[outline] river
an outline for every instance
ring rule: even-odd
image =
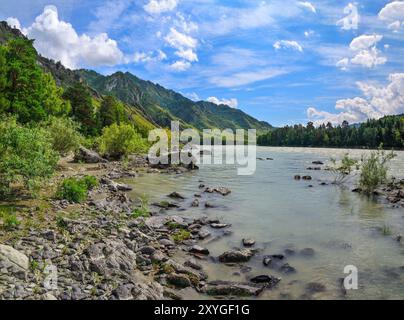
[[[160,200],[173,191],[177,191],[188,197],[181,206],[187,210],[173,211],[167,214],[191,216],[205,215],[218,218],[232,225],[232,235],[223,237],[215,241],[206,241],[205,245],[214,257],[234,247],[242,247],[242,238],[254,238],[257,242],[255,247],[263,250],[246,265],[252,269],[240,270],[240,266],[230,267],[216,263],[204,262],[204,267],[211,280],[245,281],[255,275],[270,274],[283,278],[276,289],[265,291],[261,299],[404,299],[404,247],[394,240],[394,234],[404,234],[404,208],[394,208],[380,200],[353,193],[354,179],[341,186],[331,185],[333,178],[329,171],[307,171],[314,161],[328,162],[331,157],[340,158],[347,152],[353,157],[359,159],[369,151],[358,150],[258,147],[257,157],[273,158],[273,161],[257,161],[257,172],[251,176],[238,176],[234,165],[201,166],[200,171],[179,175],[148,174],[127,182],[132,183],[135,189],[131,196],[149,194],[151,201]],[[195,193],[201,193],[199,187],[201,183],[214,187],[223,186],[233,190],[230,196],[205,195],[210,203],[218,207],[206,210],[203,205],[206,200],[202,199],[200,208],[189,208]],[[295,268],[297,272],[289,275],[264,266],[262,262],[262,255],[285,254],[285,249],[291,249],[284,262]],[[344,267],[351,264],[359,269],[359,289],[349,291],[342,296],[340,279],[345,277]],[[398,156],[391,162],[391,172],[398,178],[404,178],[404,152],[397,152]],[[318,282],[325,286],[325,291],[311,295],[307,294],[307,283]],[[294,181],[294,175],[312,175],[313,181]],[[311,257],[300,253],[306,248],[314,249],[315,254]]]

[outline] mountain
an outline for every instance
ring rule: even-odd
[[[169,90],[157,84],[143,80],[128,72],[126,73],[118,72],[108,76],[101,75],[93,71],[85,70],[78,70],[79,75],[87,81],[89,85],[102,94],[110,94],[115,96],[127,104],[136,106],[144,110],[147,114],[151,116],[155,122],[164,127],[169,126],[170,120],[181,120],[183,124],[187,124],[200,130],[212,128],[227,129],[245,129],[254,128],[261,132],[269,130],[273,128],[268,123],[259,121],[240,110],[232,108],[226,105],[219,105],[204,101],[195,102],[172,90]]]
[[[113,95],[124,103],[128,114],[133,118],[137,125],[141,125],[143,131],[156,126],[169,128],[172,120],[181,122],[181,128],[196,128],[200,130],[213,128],[224,129],[256,129],[260,133],[265,133],[273,127],[266,122],[259,121],[240,110],[232,108],[226,105],[218,105],[204,101],[195,102],[172,90],[167,89],[157,84],[143,80],[130,73],[117,72],[109,76],[105,76],[91,70],[71,70],[66,68],[60,63],[44,57],[38,54],[38,62],[45,71],[51,73],[58,85],[66,88],[78,81],[85,81],[91,89],[96,100],[101,100],[103,95]],[[0,45],[11,39],[25,37],[20,30],[11,28],[4,20],[0,25]]]

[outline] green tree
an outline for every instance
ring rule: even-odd
[[[0,190],[3,195],[9,191],[12,184],[20,183],[29,190],[35,190],[43,180],[50,177],[54,173],[59,158],[57,153],[52,149],[52,145],[46,130],[36,127],[32,128],[20,126],[14,118],[6,117],[0,121]]]
[[[101,104],[98,115],[99,119],[99,123],[101,127],[101,129],[105,127],[109,126],[115,123],[120,124],[125,121],[125,113],[124,108],[121,102],[120,102],[115,98],[111,96],[106,96]]]
[[[2,72],[5,76],[1,81],[0,87],[2,99],[8,101],[2,104],[6,106],[0,109],[16,115],[18,120],[23,123],[36,122],[46,119],[49,114],[58,115],[65,113],[67,106],[61,98],[61,89],[57,88],[52,76],[43,72],[37,62],[37,54],[33,46],[33,41],[22,39],[16,39],[8,42],[6,46],[2,50],[0,65]]]
[[[72,86],[73,87],[68,88],[64,94],[64,98],[70,101],[71,107],[71,113],[74,119],[82,125],[81,128],[82,133],[89,135],[94,135],[97,133],[97,129],[95,115],[95,109],[93,105],[92,98],[91,94],[87,86],[82,83],[78,82]]]

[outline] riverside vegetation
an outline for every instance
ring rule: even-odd
[[[210,281],[196,259],[207,260],[210,252],[198,243],[218,231],[222,236],[227,235],[229,225],[216,219],[205,217],[186,218],[165,214],[168,210],[177,209],[185,198],[176,192],[169,196],[174,200],[150,204],[148,198],[130,199],[126,194],[134,187],[116,181],[123,178],[152,173],[183,174],[190,169],[179,166],[151,166],[143,154],[148,148],[146,137],[147,129],[156,126],[155,121],[129,109],[127,105],[113,96],[97,94],[83,80],[70,81],[68,86],[58,86],[55,78],[38,64],[38,56],[29,39],[15,38],[0,46],[0,299],[178,299],[182,296],[176,289],[192,288],[201,293],[213,296],[258,296],[263,290],[275,287],[280,279],[270,276],[257,277],[246,283]],[[378,151],[360,164],[347,160],[339,167],[335,161],[335,172],[344,176],[350,174],[352,166],[357,165],[360,172],[359,191],[370,194],[387,183],[387,164],[394,156]],[[257,250],[247,248],[228,250],[217,259],[222,263],[245,263],[257,254]],[[201,185],[190,206],[194,207],[205,201],[205,208],[213,208],[207,201],[207,195],[221,197],[229,195],[231,190],[221,187],[212,188]],[[397,192],[397,184],[390,184],[389,189]],[[253,239],[246,239],[245,246],[251,246]],[[395,198],[400,202],[402,197],[396,194]],[[186,252],[185,258],[177,253]]]

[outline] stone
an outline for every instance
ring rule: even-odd
[[[229,227],[229,225],[228,224],[216,223],[211,223],[210,227],[211,226],[214,229],[223,229]]]
[[[120,191],[124,191],[124,192],[133,190],[133,187],[130,186],[125,184],[118,183],[110,179],[106,178],[102,178],[101,180],[101,184],[106,185],[109,189],[111,191],[115,192]]]
[[[214,191],[215,192],[221,194],[222,196],[226,196],[230,194],[231,194],[231,190],[227,188],[223,187],[217,187],[219,188],[215,188]]]
[[[242,242],[245,247],[251,247],[255,245],[256,243],[257,242],[253,239],[243,239]]]
[[[97,152],[93,151],[81,146],[77,152],[76,153],[74,159],[75,162],[82,162],[91,164],[100,163],[107,163],[108,161],[100,156]]]
[[[254,283],[259,284],[265,283],[266,284],[270,287],[272,288],[273,287],[281,281],[281,279],[272,276],[264,275],[259,275],[261,276],[257,276],[251,279],[250,281]]]
[[[45,293],[42,297],[43,300],[48,301],[54,301],[58,299],[53,295],[54,294],[49,293]]]
[[[209,255],[210,253],[208,249],[201,247],[197,245],[196,245],[192,247],[191,248],[189,252],[192,253],[204,255]]]
[[[306,249],[302,249],[300,252],[300,254],[307,257],[311,257],[315,255],[315,250],[311,248],[304,248]]]
[[[310,176],[303,176],[302,179],[308,181],[312,180],[312,177]]]
[[[112,294],[117,300],[128,301],[126,300],[131,300],[133,299],[132,290],[134,287],[134,285],[132,284],[124,284],[126,285],[121,285],[116,288],[112,293]]]
[[[142,254],[147,255],[149,256],[154,254],[156,250],[156,249],[150,246],[145,246],[139,249],[139,250]]]
[[[313,161],[312,164],[315,165],[323,165],[325,164],[321,161]]]
[[[9,265],[15,267],[19,270],[26,271],[28,271],[29,267],[29,258],[24,254],[10,246],[0,244],[0,261],[4,264]]]
[[[241,283],[225,281],[218,281],[214,282],[210,282],[204,290],[208,296],[227,296],[246,297],[257,296],[261,294],[265,287],[266,286],[258,286],[252,285],[245,283]]]
[[[185,197],[177,192],[174,192],[169,195],[167,196],[173,199],[180,199],[182,200],[187,199]]]
[[[295,175],[294,178],[296,180],[301,180],[301,176],[299,175]]]
[[[231,250],[224,253],[220,256],[219,257],[219,261],[223,263],[231,263],[248,262],[254,254],[251,250],[245,249],[239,249],[235,250]]]
[[[167,282],[177,288],[181,288],[181,289],[189,287],[192,285],[190,280],[186,275],[180,274],[176,274],[172,273],[172,274],[167,275]]]
[[[184,262],[184,264],[185,267],[188,267],[198,271],[202,270],[202,266],[200,264],[199,265],[195,259],[191,259]]]
[[[211,234],[208,230],[204,229],[200,230],[198,233],[198,237],[202,240],[203,240],[209,237]]]
[[[324,284],[315,282],[310,282],[312,283],[308,283],[305,288],[307,292],[311,294],[318,293],[326,291],[326,288]]]
[[[192,202],[191,206],[194,207],[199,207],[200,204],[198,199],[196,199]]]
[[[287,263],[283,265],[282,265],[280,269],[281,272],[285,274],[290,274],[295,273],[297,272],[295,268],[291,266]]]

